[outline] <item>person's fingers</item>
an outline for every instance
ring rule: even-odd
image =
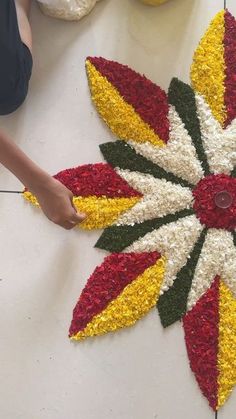
[[[66,222],[62,222],[58,224],[58,225],[67,230],[70,230],[74,228],[75,226],[76,225],[68,221],[64,221]]]
[[[73,222],[76,224],[81,222],[86,218],[86,214],[82,213],[79,213],[75,211],[72,215],[70,220],[73,224]]]
[[[64,221],[57,222],[55,223],[59,225],[62,227],[67,230],[70,230],[76,226],[76,225],[84,220],[86,216],[85,214],[77,214],[76,212],[72,214],[71,215],[68,219]]]
[[[87,216],[87,214],[80,212],[79,211],[77,207],[75,205],[73,201],[73,197],[72,195],[71,203],[74,210],[75,217],[77,217],[77,222],[80,222],[84,220]],[[78,219],[79,217],[79,221]]]

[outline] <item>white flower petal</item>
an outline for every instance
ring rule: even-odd
[[[115,225],[129,225],[164,216],[168,214],[172,214],[181,210],[192,207],[193,199],[192,193],[189,188],[185,188],[179,185],[176,185],[164,179],[157,179],[150,175],[137,172],[131,172],[127,170],[116,169],[117,173],[124,179],[134,188],[143,194],[144,196],[140,202],[139,202],[132,208],[120,216]]]
[[[149,143],[142,143],[138,144],[133,141],[129,141],[129,143],[137,152],[153,162],[157,164],[168,172],[170,172],[192,184],[196,184],[203,176],[203,171],[200,163],[197,157],[195,148],[192,143],[192,141],[184,125],[174,107],[170,106],[169,114],[170,126],[170,138],[166,146],[160,148],[156,147]]]
[[[199,237],[203,228],[203,227],[198,220],[195,215],[193,215],[178,220],[178,221],[165,225],[156,230],[147,234],[135,242],[124,250],[126,252],[147,252],[158,251],[164,256],[166,256],[167,262],[165,274],[161,290],[161,294],[166,291],[172,286],[178,272],[186,263],[190,253]]]
[[[221,173],[228,174],[232,171],[236,162],[236,119],[225,129],[222,128],[218,121],[214,118],[208,105],[202,96],[196,95],[197,110],[200,123],[203,143],[207,156],[211,172],[215,174]]]
[[[236,249],[233,242],[232,234],[228,231],[216,229],[210,229],[207,234],[205,242],[197,265],[188,300],[188,310],[190,310],[211,285],[216,276],[218,275],[225,281],[236,297]]]

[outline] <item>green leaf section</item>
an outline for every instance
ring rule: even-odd
[[[204,229],[201,234],[195,245],[185,266],[179,271],[172,287],[162,295],[160,297],[157,303],[157,306],[162,324],[165,328],[169,326],[175,322],[182,319],[185,314],[187,310],[187,302],[189,293],[198,261],[200,255],[204,244],[207,231],[207,229]]]
[[[116,142],[111,142],[100,145],[100,149],[105,159],[110,165],[114,167],[118,167],[121,169],[127,169],[131,171],[137,171],[145,174],[149,174],[156,178],[165,179],[181,186],[193,188],[193,186],[186,181],[163,169],[136,152],[131,146],[121,140]]]
[[[164,225],[177,221],[178,219],[186,217],[195,213],[192,209],[185,209],[174,214],[170,214],[166,216],[146,221],[142,223],[133,225],[117,226],[113,226],[105,229],[103,233],[97,242],[95,247],[106,250],[112,252],[121,252],[127,247],[140,238],[144,236],[148,233],[159,228]]]
[[[170,85],[168,93],[169,101],[175,108],[185,126],[185,127],[189,134],[195,147],[198,158],[206,175],[210,175],[210,170],[206,154],[203,146],[200,127],[200,123],[198,118],[196,105],[195,94],[193,90],[189,85],[184,83],[176,78],[173,78]]]
[[[236,248],[236,232],[234,231],[232,232],[233,240],[235,246]]]

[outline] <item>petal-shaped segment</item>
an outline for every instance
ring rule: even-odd
[[[62,183],[72,192],[74,196],[87,197],[92,196],[114,198],[123,197],[123,198],[143,196],[135,190],[121,177],[117,173],[109,164],[99,163],[94,164],[87,164],[75,168],[64,170],[53,176]]]
[[[101,236],[96,244],[96,247],[113,252],[120,252],[140,238],[145,236],[148,233],[154,230],[159,228],[164,225],[177,221],[178,219],[186,217],[194,213],[192,209],[185,209],[174,214],[170,214],[164,217],[146,221],[132,225],[117,226],[113,226],[106,229]]]
[[[142,195],[130,186],[123,178],[119,176],[113,168],[107,164],[100,163],[86,165],[76,168],[65,170],[56,175],[55,178],[65,185],[74,194],[73,202],[77,210],[87,215],[86,219],[79,226],[85,229],[98,229],[110,226],[118,219],[120,215],[131,208],[141,199]],[[24,197],[33,204],[39,206],[36,197],[28,191],[24,191]]]
[[[195,244],[198,240],[203,229],[203,227],[195,215],[192,215],[177,219],[175,222],[168,223],[146,234],[145,236],[141,237],[131,245],[125,249],[125,252],[138,252],[136,253],[157,251],[166,257],[166,265],[164,278],[160,293],[160,296],[167,291],[173,284],[179,271],[185,266],[188,261],[191,252]],[[173,308],[168,307],[170,311]]]
[[[204,170],[205,175],[210,173],[209,169],[209,165],[207,159],[203,146],[199,119],[197,113],[197,109],[195,96],[194,92],[190,86],[182,82],[176,78],[173,78],[170,85],[168,93],[169,101],[175,108],[184,124],[191,138],[197,154],[199,160]]]
[[[198,260],[200,254],[203,246],[206,234],[206,228],[201,234],[200,238],[198,239],[193,248],[186,263],[178,273],[174,282],[173,286],[161,296],[157,304],[157,306],[163,327],[168,327],[179,319],[180,321],[187,310],[187,303],[188,297],[192,282],[195,270]]]
[[[95,197],[93,196],[84,198],[82,197],[75,197],[73,200],[74,205],[78,211],[87,215],[86,219],[79,225],[81,228],[90,230],[93,229],[100,229],[105,228],[110,226],[124,213],[129,210],[139,202],[140,198],[135,197],[127,198],[112,198]]]
[[[227,118],[226,116],[225,126],[229,125],[236,117],[236,21],[234,17],[227,10],[225,13],[225,35],[224,39],[225,55],[225,71],[226,75],[225,82],[225,102],[226,110]]]
[[[117,167],[121,169],[140,172],[142,173],[149,174],[156,178],[163,179],[182,186],[191,188],[194,186],[189,183],[183,179],[165,170],[161,167],[155,163],[154,163],[135,151],[135,149],[128,144],[121,141],[114,142],[110,142],[106,143],[100,145],[100,149],[106,161],[110,164],[115,168]]]
[[[207,31],[201,40],[200,44],[195,52],[194,59],[191,70],[192,85],[197,92],[204,96],[211,109],[214,116],[223,126],[226,119],[226,111],[224,99],[225,91],[225,71],[224,48],[225,24],[225,11],[221,11],[216,16],[211,23]]]
[[[143,143],[149,142],[157,146],[162,146],[168,141],[169,135],[168,108],[168,103],[166,93],[144,77],[125,66],[102,58],[88,58],[86,64],[90,88],[93,99],[101,116],[115,134],[123,140],[132,140]]]
[[[114,254],[107,257],[102,265],[98,267],[88,281],[73,312],[73,318],[70,330],[70,337],[76,340],[91,336],[103,334],[120,328],[129,326],[133,324],[153,307],[158,296],[163,277],[165,261],[157,252],[136,254],[134,253],[124,254]]]
[[[170,132],[170,139],[165,147],[159,148],[150,143],[138,143],[134,141],[129,141],[129,144],[135,149],[136,153],[140,154],[144,157],[165,170],[166,172],[171,173],[180,178],[183,179],[192,184],[196,184],[204,175],[204,173],[199,160],[197,157],[196,151],[191,138],[183,122],[173,106],[170,106],[169,110]]]
[[[210,287],[198,301],[191,311],[188,312],[183,321],[185,333],[185,337],[188,354],[190,361],[191,368],[195,375],[199,385],[203,393],[207,398],[211,407],[216,410],[223,406],[236,383],[236,299],[226,284],[217,276]]]
[[[218,374],[217,359],[218,351],[219,329],[219,286],[220,282],[219,277],[216,277],[211,287],[201,298],[193,308],[184,318],[183,322],[185,333],[185,339],[191,368],[195,375],[196,379],[203,394],[208,400],[211,407],[215,410],[217,409],[218,399]]]
[[[230,175],[231,172],[236,164],[236,148],[235,144],[236,132],[236,119],[226,128],[222,127],[220,123],[213,116],[209,107],[204,98],[200,95],[196,95],[196,99],[198,115],[200,122],[203,145],[207,155],[211,173],[218,174],[222,173]]]
[[[234,245],[232,234],[230,232],[220,229],[208,229],[206,238],[194,275],[188,301],[188,310],[190,310],[211,285],[217,275],[219,274],[236,297],[236,248]]]
[[[194,89],[203,96],[210,107],[214,116],[223,127],[228,126],[236,116],[236,26],[236,22],[234,17],[226,10],[218,13],[211,23],[206,33],[203,37],[195,53],[191,71],[191,78]]]
[[[228,287],[221,280],[220,285],[220,294],[219,311],[220,315],[219,332],[219,342],[218,365],[219,372],[218,381],[218,408],[224,405],[232,390],[236,383],[236,299]]]
[[[117,173],[124,179],[134,188],[140,192],[143,196],[143,197],[135,206],[125,213],[120,216],[115,225],[132,225],[136,223],[139,223],[159,217],[165,216],[169,214],[174,214],[180,210],[192,208],[193,198],[191,190],[175,184],[164,179],[157,179],[150,175],[136,172],[132,172],[128,170],[123,170],[117,169]]]
[[[111,226],[119,217],[123,213],[130,209],[139,202],[140,198],[136,197],[126,198],[111,198],[91,196],[89,197],[73,197],[73,203],[78,212],[86,214],[86,219],[78,225],[80,228],[88,230],[105,228]],[[40,207],[36,197],[26,190],[23,194],[25,199],[30,202],[35,206]]]

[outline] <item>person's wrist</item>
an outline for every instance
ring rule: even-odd
[[[41,171],[40,172],[34,173],[31,176],[31,178],[26,186],[32,193],[36,194],[43,190],[43,189],[47,190],[51,188],[53,185],[53,178],[48,173]]]

